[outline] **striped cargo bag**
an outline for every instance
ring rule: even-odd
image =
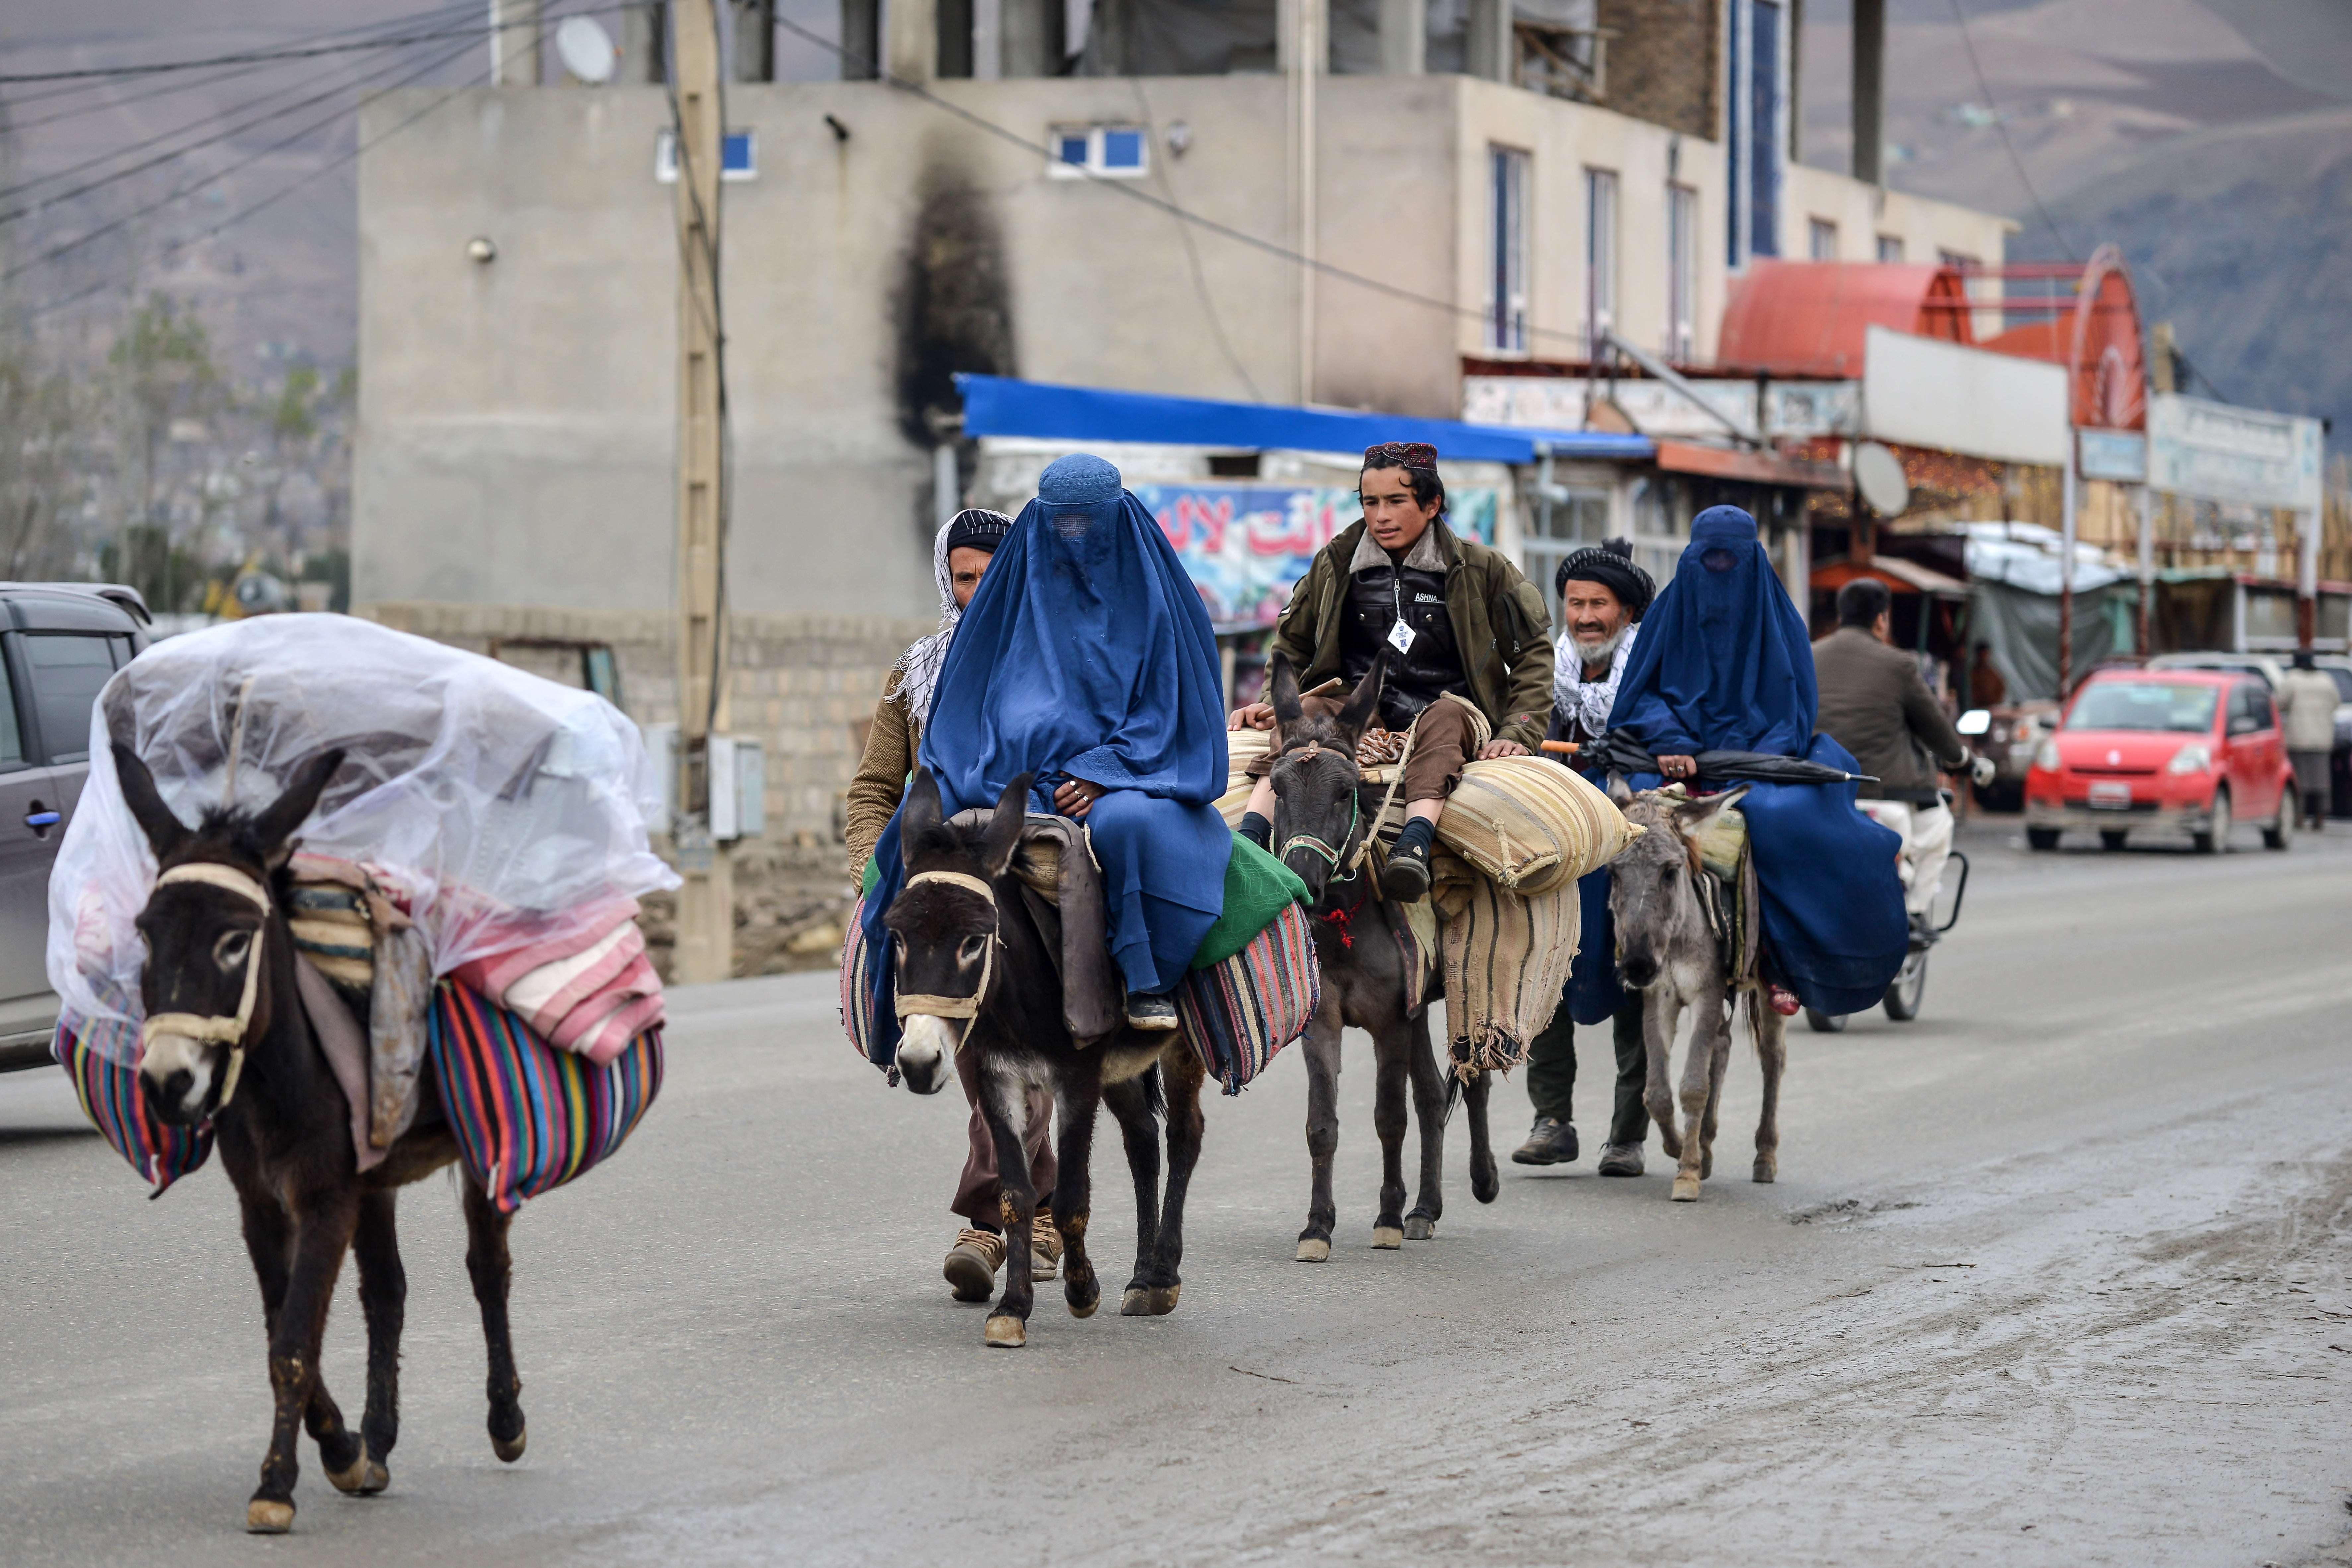
[[[156,1119],[144,1100],[136,1068],[121,1064],[138,1056],[136,1026],[120,1023],[94,1023],[79,1033],[61,1020],[53,1040],[52,1053],[70,1078],[85,1113],[108,1142],[154,1189],[151,1196],[160,1196],[173,1182],[203,1166],[212,1151],[214,1137],[211,1127],[173,1126]],[[90,1042],[103,1031],[117,1031],[110,1055]]]
[[[662,1083],[664,1061],[660,1028],[647,1029],[601,1068],[583,1056],[553,1047],[534,1034],[518,1015],[494,1005],[457,981],[442,981],[428,1014],[428,1049],[445,1111],[468,1170],[502,1213],[576,1177],[615,1152],[649,1109]]]
[[[866,900],[862,894],[855,902],[846,921],[840,980],[840,1014],[845,1031],[862,1058],[871,1062],[875,1024],[872,998],[872,954],[862,928]]]
[[[1181,1025],[1210,1077],[1223,1083],[1226,1095],[1239,1094],[1282,1048],[1304,1034],[1320,1001],[1319,970],[1306,911],[1292,902],[1240,952],[1212,966],[1189,972],[1175,992]]]

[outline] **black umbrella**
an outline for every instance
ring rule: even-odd
[[[1698,780],[1717,782],[1837,783],[1878,783],[1875,776],[1848,772],[1798,757],[1733,750],[1713,750],[1698,752],[1694,759]],[[1629,737],[1612,731],[1584,749],[1580,761],[1598,763],[1613,773],[1627,774],[1662,773],[1656,757]]]

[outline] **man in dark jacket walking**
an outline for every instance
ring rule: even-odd
[[[1874,578],[1858,578],[1841,588],[1836,600],[1839,627],[1812,646],[1819,696],[1815,732],[1827,734],[1853,755],[1864,772],[1880,782],[1858,785],[1861,809],[1903,837],[1901,873],[1916,947],[1926,931],[1952,842],[1954,818],[1941,797],[1938,770],[1957,772],[1971,763],[1970,751],[1927,685],[1915,658],[1888,645],[1892,602],[1886,585]],[[1980,783],[1991,773],[1989,760],[1975,759]]]

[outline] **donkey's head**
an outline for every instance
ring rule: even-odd
[[[1278,724],[1279,747],[1267,775],[1277,798],[1271,829],[1276,854],[1318,900],[1361,829],[1369,832],[1373,825],[1361,822],[1358,800],[1362,773],[1356,761],[1357,744],[1376,710],[1384,677],[1385,649],[1335,716],[1305,716],[1296,677],[1285,655],[1275,653],[1269,669],[1269,699]]]
[[[150,1105],[166,1122],[187,1123],[206,1120],[233,1096],[247,1045],[266,1035],[271,1020],[264,971],[272,961],[266,938],[274,904],[270,878],[293,854],[295,832],[310,814],[345,753],[331,749],[302,767],[283,795],[261,811],[215,808],[191,830],[165,805],[148,769],[131,748],[116,742],[112,754],[125,803],[151,842],[161,868],[156,888],[135,922],[149,950],[141,984],[145,1016],[140,1076]]]
[[[1633,796],[1620,784],[1612,794],[1628,821],[1646,829],[1611,865],[1610,907],[1615,929],[1619,970],[1626,985],[1640,990],[1654,984],[1675,955],[1710,952],[1716,942],[1696,879],[1705,875],[1696,843],[1717,815],[1745,796],[1746,787],[1691,801],[1654,790]]]
[[[984,1003],[995,975],[994,956],[999,948],[996,882],[1006,871],[1019,843],[1032,775],[1019,774],[1009,784],[989,822],[965,830],[944,820],[940,793],[929,769],[917,769],[899,828],[907,883],[884,917],[894,936],[894,987],[901,1033],[894,1066],[910,1089],[920,1094],[937,1093],[953,1074],[952,1057],[961,1035]]]

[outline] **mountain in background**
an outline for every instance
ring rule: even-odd
[[[2146,321],[2172,321],[2202,395],[2334,420],[2336,444],[2352,436],[2352,362],[2337,347],[2352,322],[2352,270],[2342,260],[2352,236],[2352,7],[2328,0],[1896,0],[1890,5],[1887,79],[1888,180],[1898,188],[2011,215],[2021,226],[2010,244],[2011,259],[2083,258],[2101,243],[2116,243],[2128,258]],[[1849,7],[1818,2],[1807,6],[1800,85],[1803,161],[1843,170],[1850,160]]]

